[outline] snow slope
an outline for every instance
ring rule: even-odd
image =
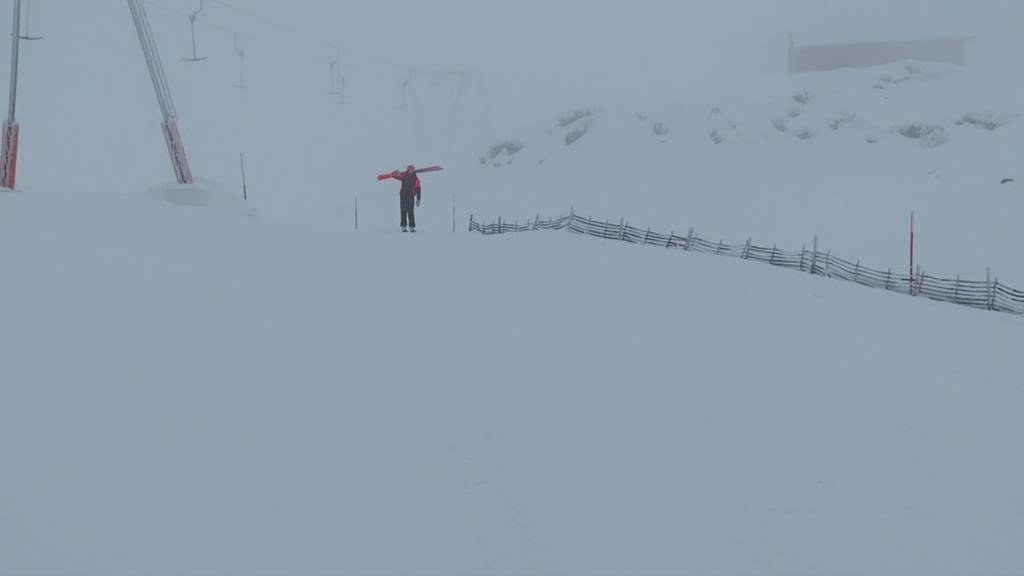
[[[567,212],[725,238],[796,248],[818,236],[823,248],[878,268],[906,266],[908,214],[918,212],[919,263],[931,274],[982,278],[990,265],[1006,284],[1024,287],[1020,258],[1022,87],[1010,69],[987,64],[965,70],[909,62],[872,70],[789,77],[749,77],[713,84],[682,66],[662,93],[626,82],[617,98],[593,88],[619,79],[592,61],[570,70],[501,69],[482,74],[497,105],[489,118],[485,98],[467,98],[453,124],[453,79],[417,76],[422,118],[399,98],[403,72],[343,56],[348,89],[344,106],[325,94],[327,57],[270,27],[211,10],[203,20],[241,28],[249,90],[233,89],[238,72],[232,41],[203,28],[204,65],[186,64],[185,2],[169,2],[172,11],[151,10],[199,187],[184,191],[155,187],[170,174],[151,89],[124,2],[37,2],[46,41],[23,45],[20,192],[0,195],[0,574],[105,573],[527,573],[910,574],[1019,573],[1024,565],[1024,473],[1015,440],[1021,436],[1021,318],[938,304],[743,262],[548,233],[486,238],[463,234],[467,217],[513,219]],[[427,179],[417,238],[397,234],[396,189],[372,176],[411,162],[448,167]],[[239,203],[239,154],[247,155],[250,202]],[[652,32],[644,47],[670,45]],[[564,60],[588,55],[581,43]],[[450,235],[453,199],[459,233]]]
[[[745,75],[726,79],[678,70],[673,88],[604,92],[582,81],[586,63],[555,75],[520,69],[487,69],[478,77],[493,101],[490,111],[472,86],[457,103],[455,78],[442,76],[414,78],[423,128],[412,104],[400,94],[405,72],[345,52],[346,105],[327,95],[326,63],[332,55],[216,5],[203,16],[207,24],[237,27],[247,54],[247,90],[237,90],[238,63],[230,36],[211,26],[201,28],[202,50],[211,59],[197,66],[180,60],[191,48],[184,16],[151,5],[150,10],[196,174],[240,190],[239,154],[246,153],[251,197],[266,219],[348,226],[358,196],[366,221],[394,222],[394,186],[375,182],[374,174],[409,164],[445,164],[450,171],[427,180],[425,218],[437,218],[437,226],[449,225],[450,199],[455,195],[461,222],[472,212],[482,218],[523,218],[566,211],[574,204],[581,214],[661,228],[690,229],[739,244],[749,236],[762,243],[798,248],[818,235],[823,246],[877,268],[906,268],[909,211],[918,211],[919,263],[934,274],[983,278],[987,266],[1009,284],[1024,286],[1017,250],[1023,176],[1019,168],[1024,88],[1015,74],[1016,34],[1007,23],[983,27],[977,21],[1010,11],[1006,5],[946,22],[955,29],[971,21],[973,63],[965,70],[911,62],[874,69],[799,76]],[[48,39],[23,45],[20,119],[22,123],[21,187],[51,194],[75,190],[89,196],[138,193],[170,177],[156,106],[127,11],[121,1],[97,3],[37,2],[35,17]],[[558,127],[562,113],[596,109],[589,133],[569,147],[564,136],[582,123]],[[526,145],[516,156],[478,164],[494,144],[511,141]],[[941,129],[923,138],[908,138],[916,126]],[[195,8],[189,3],[171,3],[179,12]]]
[[[0,385],[0,574],[85,573],[816,573],[915,574],[1013,573],[1023,565],[1024,469],[1014,439],[1021,436],[1020,319],[902,297],[738,261],[608,243],[557,232],[486,238],[429,231],[414,238],[379,227],[353,232],[276,224],[233,209],[170,205],[145,195],[100,201],[40,194],[0,195],[1,270]]]
[[[470,177],[473,208],[481,218],[528,218],[535,214],[566,214],[572,204],[580,215],[615,221],[624,216],[637,226],[686,232],[692,226],[705,237],[741,244],[752,235],[755,241],[798,249],[818,238],[829,250],[879,268],[907,268],[910,211],[918,213],[918,264],[948,276],[960,273],[983,280],[986,266],[1023,286],[1024,276],[1017,248],[1023,240],[1016,222],[1024,206],[1021,184],[1001,185],[1005,177],[1023,182],[1018,151],[1024,136],[1020,105],[1024,92],[1010,77],[932,64],[908,62],[879,68],[739,81],[717,97],[695,90],[668,108],[590,106],[578,109],[593,115],[560,126],[575,116],[554,115],[502,140],[523,146],[515,155],[503,150]],[[582,128],[588,131],[570,146],[565,142]]]

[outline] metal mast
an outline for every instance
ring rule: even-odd
[[[193,178],[177,124],[177,116],[167,79],[161,62],[156,43],[142,0],[127,0],[136,28],[163,117],[162,129],[178,184],[193,184]]]
[[[13,7],[12,59],[11,70],[10,95],[8,116],[3,125],[2,152],[0,158],[0,186],[11,189],[15,188],[16,180],[16,170],[19,134],[19,126],[16,120],[17,92],[20,42],[21,38],[21,0],[14,0]]]

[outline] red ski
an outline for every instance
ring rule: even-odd
[[[395,171],[391,173],[383,174],[377,176],[377,181],[382,181],[394,178],[399,178],[406,173],[403,171]],[[432,166],[430,167],[420,168],[415,170],[416,174],[442,171],[445,169],[440,166]]]

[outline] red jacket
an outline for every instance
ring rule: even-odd
[[[398,179],[402,182],[400,196],[405,197],[414,197],[417,199],[421,199],[421,182],[418,176],[414,173],[406,173],[398,174],[397,180]]]

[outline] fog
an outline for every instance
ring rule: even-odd
[[[1011,78],[1021,46],[1014,27],[1024,14],[1024,4],[1010,0],[975,2],[948,0],[755,1],[725,0],[602,2],[576,1],[420,1],[209,0],[197,20],[198,52],[209,59],[196,64],[182,61],[192,51],[187,14],[200,6],[198,1],[158,0],[146,3],[179,111],[181,126],[199,175],[233,181],[239,151],[253,153],[255,165],[277,164],[255,179],[267,188],[337,189],[347,174],[357,178],[416,152],[427,161],[471,160],[493,140],[576,107],[680,107],[721,95],[739,99],[757,92],[765,79],[784,75],[788,41],[813,42],[965,35],[973,37],[970,69]],[[94,192],[111,187],[126,193],[161,181],[167,177],[156,106],[127,6],[120,0],[32,0],[30,27],[45,40],[22,43],[19,119],[23,126],[22,185],[42,191],[84,187]],[[451,155],[436,152],[449,126],[455,91],[453,78],[435,71],[472,71],[472,82],[460,103],[459,138]],[[420,134],[397,110],[407,104],[402,85],[415,70],[425,126]],[[344,106],[324,94],[330,86],[329,63],[336,58],[334,44],[340,49],[339,73],[344,79]],[[237,48],[245,50],[244,91],[231,87],[240,81]],[[0,26],[10,27],[10,10],[0,9]],[[0,61],[7,62],[10,48],[0,45]]]
[[[322,67],[332,56],[331,43],[342,48],[342,70],[353,87],[360,84],[359,70],[369,66],[383,70],[406,66],[426,71],[464,68],[490,75],[496,84],[494,95],[509,113],[515,113],[515,102],[535,95],[660,101],[685,91],[698,91],[752,76],[784,72],[787,38],[821,42],[961,35],[976,37],[976,65],[989,64],[1002,53],[1008,63],[1016,43],[1014,26],[1024,14],[1024,6],[1011,0],[966,1],[956,0],[780,0],[769,2],[745,0],[643,0],[635,2],[451,0],[418,1],[236,0],[225,3],[210,1],[199,19],[200,44],[211,58],[234,58],[231,33],[240,33],[254,67],[269,59],[295,67]],[[33,24],[42,34],[100,60],[111,50],[125,49],[123,37],[132,30],[122,1],[33,0]],[[163,0],[150,4],[150,12],[167,60],[171,60],[189,43],[186,19],[162,7],[185,13],[197,9],[199,1]],[[55,58],[51,78],[57,81],[63,61]],[[4,11],[1,26],[10,16]]]
[[[679,0],[587,1],[205,0],[194,54],[188,17],[201,0],[146,0],[197,187],[174,185],[156,97],[125,0],[31,0],[30,34],[45,37],[20,46],[18,191],[0,198],[0,574],[287,573],[1010,574],[1022,571],[1024,468],[1012,440],[1021,433],[1020,319],[1004,313],[1024,306],[1022,139],[1024,110],[1020,0]],[[939,37],[970,36],[968,64],[899,61],[875,68],[787,74],[788,45]],[[411,164],[445,166],[424,176],[417,234],[401,234],[397,184],[375,175]],[[470,223],[520,223],[561,216],[592,236],[535,230],[500,236],[478,236]],[[11,27],[11,2],[0,2],[0,27]]]

